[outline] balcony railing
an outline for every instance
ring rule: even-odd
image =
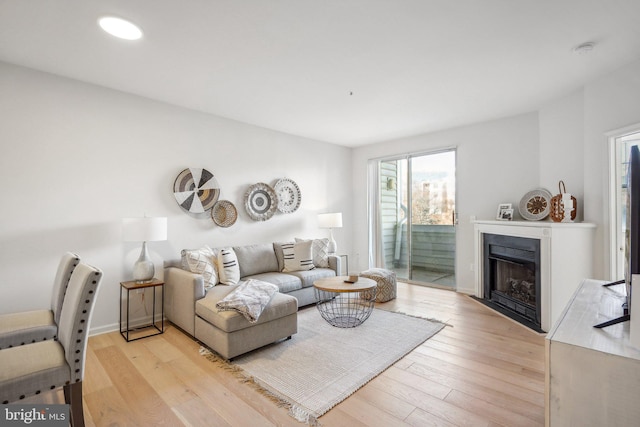
[[[411,240],[412,249],[411,254],[412,280],[444,284],[450,286],[455,284],[455,234],[454,225],[413,225]],[[407,227],[404,223],[398,226],[394,227],[393,233],[386,233],[385,258],[387,268],[394,269],[400,278],[408,279],[409,265],[407,234]],[[397,227],[401,227],[399,231]]]

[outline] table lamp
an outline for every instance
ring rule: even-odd
[[[328,228],[330,231],[330,235],[328,249],[328,254],[335,254],[337,250],[337,246],[336,242],[333,237],[332,230],[334,228],[342,228],[342,213],[328,213],[324,214],[318,214],[318,223],[320,228]]]
[[[150,281],[154,277],[155,271],[154,264],[150,258],[147,249],[147,241],[162,241],[167,239],[167,217],[156,217],[154,218],[145,217],[141,218],[123,218],[123,237],[124,241],[137,242],[142,242],[142,248],[140,256],[134,265],[133,272],[133,279],[141,283]]]

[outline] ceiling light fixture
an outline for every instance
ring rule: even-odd
[[[137,40],[141,38],[143,34],[141,29],[136,25],[128,21],[121,18],[110,16],[100,17],[98,21],[99,26],[106,32],[116,37],[127,40]]]
[[[577,46],[573,49],[574,53],[575,53],[579,55],[585,55],[591,53],[595,47],[595,43],[593,42],[587,42]]]

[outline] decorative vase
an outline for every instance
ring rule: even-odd
[[[155,270],[154,264],[151,260],[148,253],[146,241],[142,245],[141,253],[138,259],[134,265],[133,272],[133,277],[136,282],[141,283],[147,282],[154,278]]]
[[[559,182],[559,194],[551,198],[550,205],[550,217],[555,222],[562,222],[569,223],[575,220],[577,212],[577,199],[569,193],[566,192],[566,188],[564,183],[561,179]]]

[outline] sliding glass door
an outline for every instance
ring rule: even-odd
[[[395,271],[400,279],[412,282],[433,284],[455,288],[455,150],[447,150],[434,153],[424,153],[379,160],[370,171],[377,175],[374,202],[370,205],[372,222],[370,243],[375,254],[376,264]]]

